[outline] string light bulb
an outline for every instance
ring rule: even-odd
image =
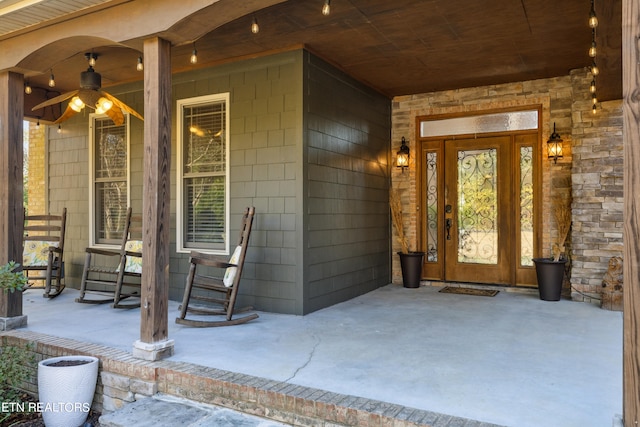
[[[588,23],[590,28],[595,29],[598,25],[598,19],[595,12],[594,1],[595,0],[591,0],[591,8]]]
[[[322,8],[322,13],[324,16],[328,16],[330,14],[331,10],[330,4],[330,0],[325,0],[324,4]]]
[[[40,124],[39,119],[38,117],[36,125],[36,129],[39,129],[40,128]]]
[[[257,19],[256,17],[253,17],[253,19],[251,27],[251,31],[253,34],[257,34],[260,30]]]
[[[592,64],[590,68],[590,71],[592,75],[592,80],[589,87],[589,90],[591,94],[592,106],[592,114],[597,114],[597,104],[598,102],[596,94],[596,78],[599,74],[599,69],[596,64],[597,49],[596,40],[596,28],[598,25],[598,20],[595,11],[595,0],[591,0],[591,6],[588,23],[592,34],[592,42],[587,54],[592,58]]]
[[[56,85],[54,75],[52,71],[52,69],[50,75],[48,86],[53,88]]]
[[[191,64],[195,64],[198,62],[197,51],[195,47],[195,43],[194,42],[194,47],[192,53],[190,57],[190,62]]]
[[[60,123],[57,129],[57,133],[59,134],[62,134],[62,131]]]
[[[595,115],[597,114],[597,104],[594,104],[592,107],[592,114]]]
[[[588,53],[590,57],[595,58],[597,53],[596,42],[594,37],[594,40],[593,40],[590,48],[589,49]]]
[[[143,71],[144,67],[143,62],[143,60],[141,56],[138,57],[138,58],[136,67],[137,71]]]
[[[24,90],[25,94],[29,95],[30,94],[32,93],[32,88],[28,82],[26,82]]]

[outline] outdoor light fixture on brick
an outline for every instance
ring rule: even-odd
[[[405,168],[409,166],[409,162],[410,150],[406,143],[405,137],[402,137],[401,146],[397,153],[396,163],[397,167],[402,168],[403,173]]]
[[[554,164],[557,163],[557,159],[563,157],[563,141],[559,134],[556,132],[555,123],[554,121],[554,129],[547,143],[548,157],[549,159],[553,158]]]

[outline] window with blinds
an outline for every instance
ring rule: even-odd
[[[196,249],[217,252],[228,252],[228,157],[228,93],[188,99],[178,101],[178,110],[180,114],[180,122],[178,126],[178,133],[180,140],[178,159],[179,164],[178,213],[178,250]]]
[[[91,159],[93,183],[91,195],[93,211],[91,226],[92,244],[118,244],[122,237],[129,198],[129,158],[128,115],[123,125],[116,126],[110,118],[93,115],[91,119],[92,130],[91,134]]]

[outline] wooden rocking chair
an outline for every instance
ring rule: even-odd
[[[25,215],[23,260],[22,265],[24,274],[28,277],[29,284],[26,289],[32,288],[37,289],[44,289],[44,297],[53,298],[60,294],[65,287],[62,281],[64,277],[64,266],[63,259],[67,208],[63,208],[62,215]],[[43,286],[33,286],[32,281],[44,282]]]
[[[112,303],[112,308],[135,308],[140,307],[140,302],[124,304],[120,301],[130,297],[139,297],[140,281],[142,270],[142,217],[132,215],[132,209],[128,207],[120,249],[114,250],[95,248],[86,248],[85,262],[80,289],[80,295],[75,302],[93,304]],[[117,260],[117,266],[106,267],[101,265],[108,257]],[[87,298],[87,292],[94,294],[107,294],[108,298]],[[138,291],[123,292],[123,288],[130,288],[137,287]]]
[[[243,217],[238,245],[229,260],[221,260],[218,256],[192,251],[190,255],[190,269],[187,277],[183,300],[180,310],[180,317],[176,318],[176,323],[196,327],[210,327],[242,324],[259,317],[255,313],[241,317],[233,318],[235,304],[238,293],[240,281],[254,215],[255,207],[249,207]],[[198,266],[226,269],[222,278],[197,274],[196,270]],[[205,315],[226,315],[226,320],[209,321],[203,320],[186,319],[187,312]],[[192,299],[214,304],[218,307],[189,306]],[[196,295],[192,294],[193,288],[213,292],[215,296]],[[253,309],[253,307],[245,307],[235,310],[236,313],[242,313]]]

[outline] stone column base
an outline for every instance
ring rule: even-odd
[[[154,343],[146,343],[139,340],[134,342],[133,351],[133,356],[137,358],[149,361],[155,361],[171,357],[174,353],[174,340],[166,340]]]
[[[8,317],[0,317],[0,331],[6,331],[21,328],[27,326],[27,315],[20,315],[22,316]]]

